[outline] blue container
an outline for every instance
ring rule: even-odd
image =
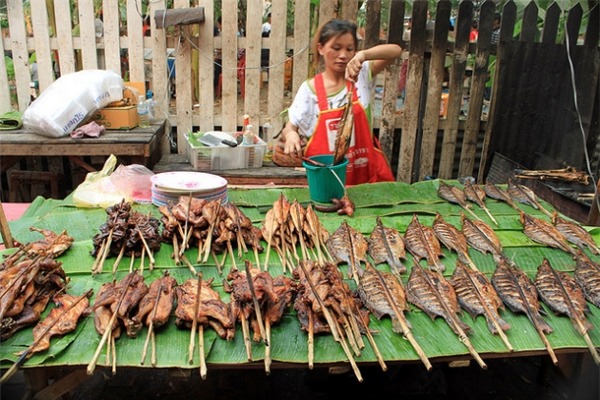
[[[306,169],[310,197],[313,201],[325,203],[330,202],[332,198],[340,199],[345,193],[346,172],[348,161],[346,157],[341,164],[332,166],[333,159],[333,155],[316,155],[308,158],[326,165],[325,167],[317,166],[311,164],[303,161],[303,165]]]

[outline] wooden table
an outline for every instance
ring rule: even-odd
[[[206,171],[223,177],[228,181],[229,185],[262,185],[271,184],[281,186],[307,186],[306,172],[304,168],[282,167],[277,166],[271,162],[265,162],[261,168],[254,168],[230,170]],[[168,154],[163,156],[153,169],[155,173],[174,171],[193,171],[194,169],[186,156],[174,154]]]
[[[60,138],[52,138],[42,136],[22,130],[0,131],[0,175],[24,157],[55,156],[66,156],[89,171],[95,170],[83,161],[81,157],[90,156],[108,156],[112,154],[120,158],[124,157],[131,163],[142,164],[150,168],[161,158],[162,150],[162,142],[166,137],[165,121],[151,125],[149,128],[137,128],[126,131],[107,131],[97,138],[88,138],[74,139],[69,136]]]

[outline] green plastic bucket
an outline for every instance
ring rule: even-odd
[[[316,166],[303,161],[303,165],[306,170],[310,197],[313,201],[320,202],[331,202],[332,198],[340,199],[345,193],[346,172],[348,161],[346,157],[341,164],[331,166],[333,159],[333,155],[316,155],[308,158],[317,162],[327,165],[326,167]]]

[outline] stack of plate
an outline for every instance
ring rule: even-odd
[[[219,199],[224,203],[228,201],[227,194],[227,181],[223,178],[219,176],[207,173],[199,172],[176,171],[156,174],[151,177],[152,187],[152,204],[160,206],[178,203],[180,196],[188,197],[190,194],[195,198],[204,199],[208,201]]]

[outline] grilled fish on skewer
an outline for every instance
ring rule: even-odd
[[[437,193],[439,197],[449,202],[457,204],[468,212],[476,219],[481,219],[475,214],[474,214],[470,206],[466,201],[466,197],[464,192],[458,188],[454,186],[449,185],[442,181],[440,182]]]
[[[540,210],[545,213],[549,218],[552,215],[537,201],[537,197],[533,191],[527,187],[523,185],[516,184],[509,178],[507,192],[512,199],[524,204],[527,204],[531,206],[535,209]]]
[[[348,88],[347,101],[344,112],[339,122],[335,143],[333,165],[337,165],[342,163],[350,145],[354,126],[353,98],[354,84],[353,84]]]
[[[577,253],[576,250],[569,245],[567,237],[557,230],[558,229],[548,222],[531,216],[522,212],[520,214],[520,219],[523,229],[524,234],[535,242],[559,249],[572,254],[575,257]]]
[[[535,285],[541,298],[552,310],[558,314],[566,314],[570,319],[574,327],[584,338],[591,352],[593,358],[596,364],[600,364],[600,356],[589,336],[586,332],[594,327],[589,323],[584,314],[589,311],[582,288],[577,283],[575,279],[565,272],[557,271],[552,267],[547,259],[544,259],[542,263],[538,268],[537,274],[535,278]]]
[[[582,227],[576,223],[562,218],[554,211],[552,218],[552,222],[558,231],[565,235],[568,241],[576,245],[583,250],[584,247],[588,247],[592,253],[598,255],[600,254],[600,250],[591,235]]]
[[[576,258],[575,276],[576,282],[582,287],[586,299],[600,309],[600,266],[596,263],[592,261],[581,252]]]
[[[479,315],[483,315],[486,319],[489,330],[494,334],[499,334],[511,352],[513,348],[503,331],[510,329],[510,325],[499,316],[498,309],[504,309],[504,305],[490,282],[486,276],[480,272],[470,269],[459,261],[453,274],[450,281],[456,293],[460,306],[468,312],[474,319]]]
[[[507,192],[490,182],[486,182],[484,186],[484,190],[487,196],[494,199],[505,202],[511,207],[519,212],[520,210]]]
[[[481,208],[482,208],[496,226],[498,226],[498,223],[485,204],[485,200],[486,194],[484,190],[478,185],[474,185],[468,180],[466,180],[464,186],[464,192],[467,199],[468,200],[475,203]]]
[[[413,214],[413,218],[406,230],[404,239],[405,241],[406,247],[413,256],[415,256],[418,261],[424,258],[426,259],[430,268],[438,272],[442,272],[445,270],[445,266],[439,261],[439,257],[443,255],[440,244],[432,228],[422,225],[418,219],[417,214]]]
[[[465,236],[468,244],[477,250],[484,254],[491,253],[495,260],[501,257],[502,253],[502,246],[493,229],[483,222],[479,221],[471,221],[463,215],[461,216],[462,228],[462,232]]]
[[[377,224],[374,228],[368,240],[368,252],[377,265],[386,262],[389,264],[391,271],[398,275],[406,272],[406,268],[399,259],[405,259],[406,255],[403,238],[397,230],[384,226],[380,217],[377,217]]]
[[[348,277],[352,277],[358,284],[358,270],[361,269],[360,262],[367,262],[366,255],[368,248],[368,243],[362,234],[347,224],[344,220],[339,228],[329,237],[326,244],[329,251],[337,263],[346,262],[349,267]]]
[[[476,270],[478,269],[471,259],[468,253],[468,247],[465,235],[452,225],[443,220],[440,214],[436,212],[436,217],[434,220],[432,227],[436,236],[448,249],[453,250],[458,254],[458,259],[469,265]]]

